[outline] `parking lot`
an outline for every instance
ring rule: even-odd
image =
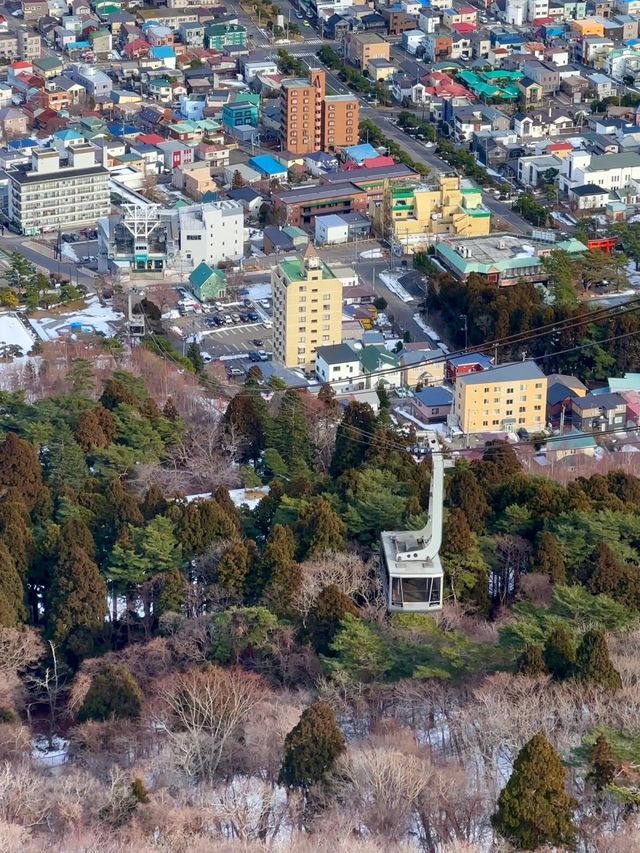
[[[172,330],[182,336],[184,349],[194,339],[199,343],[201,350],[215,360],[231,361],[240,358],[246,367],[252,356],[255,363],[268,358],[271,352],[272,337],[271,324],[271,300],[264,298],[251,299],[246,291],[241,291],[237,301],[227,303],[217,302],[212,305],[202,305],[181,287],[176,289],[179,300],[178,307],[181,317],[173,321]]]

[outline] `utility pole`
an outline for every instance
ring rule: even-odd
[[[464,351],[466,352],[468,348],[468,318],[466,314],[462,315],[459,315],[459,319],[462,321],[463,325],[461,327],[464,333],[464,338],[465,342],[464,347]]]

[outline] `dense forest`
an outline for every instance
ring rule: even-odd
[[[99,343],[85,352],[46,351],[41,367],[19,375],[20,392],[4,377],[0,409],[0,850],[15,851],[318,851],[491,851],[557,849],[622,853],[640,845],[638,766],[640,759],[640,481],[620,471],[561,484],[525,474],[512,447],[493,441],[473,457],[462,453],[447,474],[443,560],[446,572],[446,606],[437,616],[386,613],[378,573],[378,532],[425,523],[431,464],[409,454],[412,438],[395,430],[383,392],[378,415],[362,403],[339,407],[329,387],[319,394],[261,387],[254,374],[232,398],[213,397],[189,374],[142,349],[116,358]],[[235,505],[228,489],[244,485],[247,504]]]

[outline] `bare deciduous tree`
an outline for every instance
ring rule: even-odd
[[[223,758],[228,755],[242,733],[243,726],[252,710],[267,697],[268,691],[261,678],[237,668],[225,670],[218,667],[210,667],[203,672],[192,671],[164,683],[159,690],[164,707],[164,713],[156,717],[156,725],[168,733],[179,764],[188,776],[203,778],[214,777]]]

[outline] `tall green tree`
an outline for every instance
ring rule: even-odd
[[[35,505],[43,485],[41,467],[35,447],[29,442],[20,438],[13,432],[9,432],[4,440],[0,445],[0,485],[17,491],[23,500],[27,510],[31,510]]]
[[[358,468],[365,460],[374,435],[376,424],[376,416],[369,405],[356,402],[351,402],[345,409],[342,420],[337,429],[335,445],[330,467],[331,476],[335,477],[352,468]]]
[[[243,461],[252,460],[257,463],[260,457],[261,451],[265,449],[267,432],[270,428],[270,418],[265,401],[261,395],[259,387],[256,383],[247,382],[244,389],[233,397],[226,409],[222,419],[222,425],[227,427],[242,441],[242,455]]]
[[[0,627],[7,628],[15,627],[26,619],[25,592],[23,580],[7,547],[4,542],[0,541]]]
[[[243,599],[249,570],[255,556],[255,552],[248,542],[241,540],[236,540],[228,545],[222,553],[218,562],[217,571],[217,579],[220,586],[230,595],[239,600]]]
[[[88,476],[88,471],[84,453],[81,447],[75,439],[69,427],[65,425],[58,428],[51,441],[46,454],[46,476],[47,482],[53,493],[57,493],[63,488],[67,487],[76,491],[81,488]]]
[[[302,580],[299,566],[294,559],[295,547],[295,542],[291,529],[284,525],[275,525],[266,545],[261,562],[261,568],[262,576],[265,580],[263,599],[265,605],[278,616],[283,617],[290,615],[291,601],[298,591]]]
[[[620,674],[614,667],[609,655],[605,634],[601,629],[593,629],[586,632],[583,636],[576,652],[575,673],[576,679],[583,682],[600,686],[614,692],[620,689],[622,685]]]
[[[304,507],[300,513],[298,531],[301,559],[314,557],[331,550],[338,551],[344,548],[345,542],[346,526],[329,502],[321,497]]]
[[[289,389],[284,393],[279,408],[272,425],[269,443],[279,454],[292,474],[302,474],[310,469],[313,457],[313,446],[310,435],[309,428],[300,392]]]
[[[484,491],[478,482],[472,470],[466,465],[457,464],[446,485],[448,499],[451,507],[462,509],[473,532],[482,533],[484,529],[486,519],[489,513],[489,507]]]
[[[497,810],[492,817],[492,823],[496,831],[519,850],[535,850],[545,845],[563,846],[573,850],[576,842],[576,830],[572,816],[578,804],[566,791],[564,767],[559,757],[551,745],[542,734],[537,734],[521,749],[515,760],[512,775],[499,796]]]
[[[57,643],[65,643],[73,632],[82,631],[92,634],[100,631],[103,626],[106,613],[106,585],[96,565],[85,551],[77,547],[73,547],[60,556],[54,570],[48,605],[48,634]]]
[[[299,722],[285,737],[284,756],[278,779],[278,783],[290,788],[297,788],[306,792],[315,784],[322,782],[346,748],[346,744],[330,706],[323,702],[316,702],[304,711]]]
[[[301,632],[303,638],[309,641],[318,654],[331,655],[331,644],[334,640],[341,626],[341,622],[347,614],[357,616],[357,610],[350,598],[343,593],[338,586],[332,584],[322,589],[307,616],[304,627]]]
[[[535,564],[538,571],[546,575],[551,579],[552,583],[562,584],[566,582],[566,568],[564,558],[560,549],[558,540],[550,532],[544,531],[539,535],[537,546]]]
[[[544,647],[544,661],[547,669],[553,678],[557,680],[562,680],[569,677],[573,674],[576,658],[576,649],[574,640],[569,628],[562,624],[558,624],[552,630],[546,640]]]
[[[18,569],[22,574],[26,573],[32,562],[35,551],[35,546],[28,512],[24,502],[19,493],[12,489],[0,503],[0,538],[7,546]]]

